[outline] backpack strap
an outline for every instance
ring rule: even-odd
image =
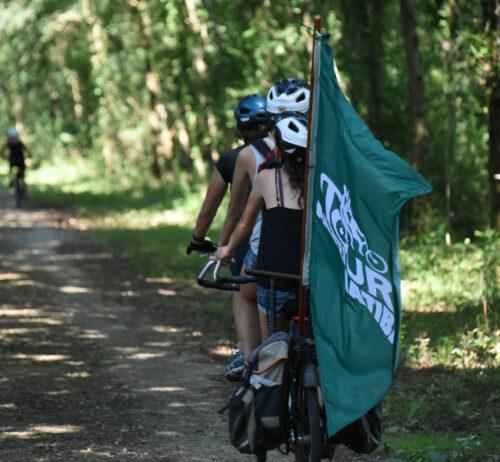
[[[259,139],[252,143],[251,143],[253,147],[254,147],[264,156],[262,157],[267,158],[272,150],[264,140],[265,139]]]
[[[263,139],[259,139],[254,142],[251,145],[264,157],[264,161],[257,166],[257,172],[263,171],[261,170],[271,168],[276,168],[276,166],[280,165],[279,160],[275,151],[275,148],[270,148],[268,144]]]
[[[268,156],[265,161],[260,164],[258,168],[258,172],[259,172],[265,169],[271,169],[280,167],[281,163],[279,158],[275,150],[273,150],[268,153]]]
[[[225,413],[239,404],[243,401],[243,397],[246,393],[248,389],[248,386],[242,386],[236,390],[231,396],[227,404],[217,411],[217,415],[221,415]]]
[[[217,414],[221,415],[243,402],[243,398],[248,390],[251,388],[250,379],[252,375],[252,370],[250,367],[246,367],[243,374],[243,377],[238,388],[234,391],[226,405],[217,411]]]
[[[250,381],[250,383],[255,390],[259,390],[262,386],[271,387],[278,386],[279,384],[278,383],[271,380],[265,378],[257,374],[252,374]]]

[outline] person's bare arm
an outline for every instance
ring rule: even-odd
[[[252,159],[253,155],[250,147],[245,147],[239,154],[236,161],[235,168],[233,176],[230,200],[228,208],[221,233],[219,237],[219,246],[224,246],[228,241],[231,234],[235,228],[242,214],[244,209],[249,188],[251,184],[248,175],[248,164]]]
[[[225,246],[217,248],[217,259],[224,260],[230,257],[236,248],[252,230],[259,212],[263,206],[262,187],[261,183],[258,179],[248,198],[243,214],[234,231],[231,235],[228,244]]]
[[[212,223],[214,218],[227,190],[228,185],[218,170],[214,169],[201,209],[198,215],[193,233],[193,239],[202,240],[205,236]]]

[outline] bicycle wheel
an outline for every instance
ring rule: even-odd
[[[316,387],[304,387],[301,380],[298,384],[297,403],[298,418],[297,427],[297,433],[298,441],[295,447],[295,458],[296,462],[317,462],[321,461],[322,449],[322,436],[320,418],[320,411],[318,395],[318,391]]]
[[[22,204],[23,192],[23,187],[22,182],[20,178],[16,178],[15,183],[15,198],[16,208],[20,208]]]

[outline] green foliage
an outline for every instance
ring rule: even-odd
[[[483,448],[482,444],[474,434],[462,437],[441,436],[435,435],[413,436],[407,436],[403,438],[399,438],[391,437],[387,438],[392,450],[398,456],[384,459],[384,462],[474,462],[494,462],[497,456],[488,452],[488,450],[494,449],[493,441],[488,441],[488,448]]]
[[[425,237],[417,242],[409,241],[404,244],[400,254],[403,279],[403,297],[405,304],[424,310],[459,311],[469,306],[479,309],[486,300],[490,307],[498,306],[499,296],[498,296],[500,241],[498,232],[489,231],[482,233],[476,233],[476,240],[467,239],[447,246],[441,234],[429,234],[430,239]]]
[[[497,232],[486,231],[477,234],[474,240],[467,238],[462,242],[446,245],[441,235],[428,235],[418,241],[408,241],[403,243],[400,253],[403,280],[402,285],[404,307],[402,333],[404,340],[402,344],[402,359],[406,365],[426,367],[444,364],[449,366],[475,368],[493,367],[500,362],[500,331],[498,327],[498,308],[500,300],[498,290],[500,276],[498,260],[500,253],[500,238]]]
[[[4,0],[0,5],[0,130],[16,122],[39,160],[62,154],[72,163],[76,157],[88,157],[101,166],[102,174],[112,176],[124,171],[149,180],[152,166],[164,173],[186,172],[194,178],[204,177],[209,163],[235,142],[233,108],[239,97],[252,92],[265,93],[277,77],[297,75],[308,79],[311,35],[301,24],[311,26],[313,14],[322,14],[323,28],[331,33],[338,66],[354,105],[386,145],[407,158],[412,149],[411,129],[406,60],[401,32],[399,2],[332,1],[328,2],[293,0],[286,2],[255,1],[109,0],[98,2],[86,0],[28,0],[21,2]],[[419,6],[417,19],[427,98],[431,142],[427,165],[435,190],[431,201],[438,217],[446,210],[446,228],[470,237],[475,229],[484,229],[488,221],[487,151],[487,112],[490,84],[498,69],[494,54],[494,34],[486,25],[482,2],[439,2]],[[447,201],[445,191],[452,191]]]
[[[385,451],[393,457],[410,462],[426,462],[435,460],[454,461],[482,461],[498,454],[497,442],[495,436],[500,428],[497,418],[499,396],[495,384],[500,379],[498,370],[494,369],[477,370],[445,368],[441,367],[429,369],[419,369],[405,370],[401,380],[396,379],[396,383],[385,401],[384,411],[390,423],[385,433]]]

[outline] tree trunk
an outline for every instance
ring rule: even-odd
[[[74,114],[77,120],[81,119],[83,115],[83,109],[84,111],[83,102],[80,87],[78,74],[75,70],[70,71],[69,81],[71,88],[73,100],[73,108]]]
[[[489,174],[491,197],[491,223],[492,227],[500,228],[500,82],[497,74],[495,86],[490,99],[489,110]]]
[[[376,137],[383,141],[384,139],[384,125],[382,108],[383,106],[382,83],[384,78],[383,53],[383,44],[382,40],[383,32],[383,12],[385,4],[385,0],[371,0],[371,25],[370,36],[366,48],[369,52],[367,59],[369,66],[369,72],[368,77],[369,81],[368,108],[368,115],[369,125]]]
[[[367,64],[370,59],[369,54],[370,40],[368,4],[365,0],[343,0],[341,4],[343,16],[343,33],[346,43],[345,49],[349,50],[349,59],[345,59],[344,67],[349,79],[348,90],[349,98],[359,114],[371,125],[368,107],[369,103],[369,84],[366,77],[368,70]]]
[[[423,72],[419,48],[419,42],[416,30],[416,14],[413,0],[400,0],[402,27],[402,31],[405,47],[408,70],[408,78],[411,108],[413,148],[412,157],[412,161],[416,169],[425,175],[427,172],[427,163],[429,144],[429,138],[428,125],[426,113],[426,103],[424,87]]]
[[[426,112],[426,104],[424,87],[423,72],[419,48],[419,42],[416,29],[416,14],[413,0],[400,0],[402,31],[405,48],[408,71],[408,81],[411,110],[411,132],[412,140],[411,161],[414,167],[427,177],[427,163],[429,144],[429,136]],[[403,215],[403,221],[411,234],[420,234],[429,227],[430,207],[429,197],[425,195],[410,202]]]
[[[138,20],[139,31],[141,39],[141,45],[145,52],[145,85],[149,98],[149,110],[147,119],[149,125],[151,157],[151,170],[153,175],[157,178],[161,178],[162,171],[160,163],[161,156],[170,160],[173,156],[173,144],[167,121],[168,115],[166,108],[162,100],[162,93],[159,75],[155,68],[151,58],[152,50],[152,20],[147,8],[149,4],[134,0],[129,0],[129,3],[132,7],[132,12],[137,16]]]
[[[452,201],[452,182],[453,162],[455,155],[455,135],[457,122],[456,93],[454,82],[455,74],[453,66],[456,60],[456,46],[455,42],[458,25],[457,5],[456,0],[448,0],[450,11],[447,29],[447,38],[444,39],[441,47],[444,53],[444,62],[447,79],[447,84],[444,90],[446,100],[448,117],[446,124],[446,134],[444,146],[444,158],[445,166],[444,170],[445,176],[445,214],[450,228],[451,228],[453,216]]]
[[[91,43],[92,56],[91,60],[92,66],[92,72],[96,85],[101,92],[101,100],[99,104],[102,104],[106,115],[100,121],[103,138],[103,156],[106,167],[112,168],[114,163],[116,147],[118,143],[115,116],[113,108],[118,97],[114,97],[114,90],[107,67],[107,53],[108,39],[106,30],[102,25],[99,16],[94,12],[92,6],[96,4],[88,0],[81,0],[82,10],[84,19],[90,29],[89,36]]]
[[[193,63],[193,67],[202,79],[206,79],[208,74],[208,65],[206,61],[205,53],[207,48],[210,44],[210,38],[208,32],[208,25],[203,16],[199,14],[198,9],[197,2],[193,0],[184,0],[186,9],[188,13],[187,21],[192,31],[200,37],[202,46],[198,46]],[[211,165],[218,156],[216,145],[216,139],[218,131],[216,118],[211,108],[214,104],[207,99],[205,95],[200,95],[200,104],[205,108],[206,116],[206,127],[210,136],[206,143],[201,148],[202,158]],[[200,170],[198,173],[203,174]]]
[[[362,118],[366,120],[367,124],[374,133],[377,138],[384,139],[383,130],[383,88],[384,76],[383,53],[383,29],[385,0],[343,0],[341,5],[343,18],[343,33],[346,42],[343,48],[349,52],[348,58],[344,60],[344,68],[349,79],[348,92],[350,100]]]
[[[488,119],[489,147],[489,159],[488,166],[490,193],[490,222],[492,227],[500,228],[500,77],[499,73],[500,51],[500,45],[498,37],[500,36],[500,0],[482,0],[485,31],[490,43],[492,50],[492,76],[489,80],[488,91],[490,92],[488,108],[489,115]]]
[[[151,171],[154,176],[159,179],[161,178],[161,169],[159,161],[159,155],[160,133],[161,132],[160,121],[157,115],[156,109],[159,102],[158,101],[160,92],[158,79],[152,68],[151,60],[148,51],[146,55],[146,74],[145,78],[146,82],[146,87],[149,95],[150,105],[150,111],[148,116],[148,120],[150,129],[150,141],[152,161],[151,162]]]

